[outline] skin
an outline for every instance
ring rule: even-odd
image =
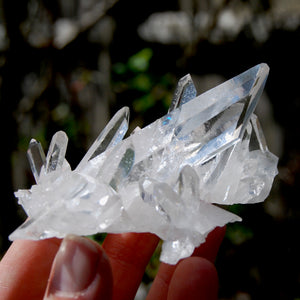
[[[2,300],[15,300],[20,299],[27,300],[50,299],[54,300],[75,299],[83,300],[104,299],[112,299],[125,300],[133,299],[141,281],[146,267],[159,241],[157,236],[147,233],[127,233],[125,234],[108,234],[102,246],[86,238],[74,236],[68,236],[65,240],[51,239],[39,241],[25,241],[19,240],[14,242],[0,262],[0,294]],[[218,279],[216,270],[213,263],[225,233],[225,228],[217,228],[209,234],[205,243],[196,249],[192,257],[184,259],[174,266],[161,263],[158,273],[147,296],[147,300],[172,299],[217,299],[218,287]],[[60,290],[64,281],[64,293]],[[66,268],[69,264],[73,267]]]

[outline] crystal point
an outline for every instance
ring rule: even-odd
[[[190,74],[187,74],[179,80],[177,87],[174,93],[174,97],[173,98],[170,106],[169,111],[170,112],[184,104],[196,97],[197,93],[197,92]]]
[[[32,172],[36,182],[37,183],[39,182],[39,178],[42,167],[44,166],[46,161],[45,154],[42,148],[41,144],[34,139],[31,139],[30,143],[29,144],[27,152],[27,156],[31,169]]]
[[[66,134],[62,131],[58,131],[60,132],[55,133],[51,141],[47,155],[46,160],[46,173],[49,173],[57,170],[58,169],[62,168],[64,162],[66,150],[67,148],[68,138]]]
[[[122,140],[128,129],[129,117],[129,107],[124,107],[118,111],[113,117],[100,134],[90,148],[77,167],[77,170],[81,170],[87,163],[89,161],[103,153],[107,148],[112,147],[118,144]]]
[[[192,254],[195,248],[204,242],[208,233],[218,226],[223,226],[229,222],[242,221],[239,217],[213,204],[228,205],[238,203],[254,203],[263,201],[269,194],[273,180],[277,173],[277,158],[268,149],[258,119],[253,113],[264,87],[269,69],[266,64],[260,64],[212,89],[198,96],[190,75],[183,77],[179,82],[168,114],[142,129],[138,128],[132,132],[130,136],[122,140],[128,128],[129,109],[124,108],[117,112],[92,145],[75,170],[71,170],[65,158],[68,137],[62,132],[56,133],[52,139],[46,159],[39,143],[34,140],[29,144],[28,155],[33,174],[37,182],[30,190],[19,190],[15,194],[29,217],[28,221],[11,234],[10,239],[42,239],[56,236],[61,238],[68,234],[89,235],[101,232],[121,233],[126,232],[152,232],[164,240],[161,256],[161,261],[175,265],[179,260]]]

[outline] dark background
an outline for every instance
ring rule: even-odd
[[[243,223],[229,225],[217,262],[220,279],[220,299],[300,299],[299,226],[299,172],[300,168],[299,131],[300,95],[299,91],[300,15],[300,2],[296,0],[266,0],[262,1],[230,0],[182,0],[148,1],[110,0],[78,0],[10,1],[0,0],[0,85],[2,149],[2,165],[0,211],[0,255],[4,254],[9,245],[7,237],[26,217],[15,201],[13,192],[20,188],[28,188],[34,183],[26,158],[26,149],[32,136],[40,141],[46,150],[53,134],[58,130],[65,130],[69,137],[67,159],[74,168],[88,147],[116,110],[125,105],[130,106],[132,127],[144,126],[165,114],[178,78],[190,72],[200,92],[236,75],[261,62],[266,62],[270,67],[270,73],[262,100],[257,110],[271,151],[280,157],[279,172],[270,195],[263,204],[236,206],[231,208],[243,218]],[[145,281],[151,280],[148,275]]]

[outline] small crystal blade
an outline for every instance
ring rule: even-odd
[[[89,149],[75,170],[81,170],[86,164],[90,160],[101,154],[103,152],[108,148],[116,145],[122,140],[128,129],[129,117],[129,107],[124,107],[118,111],[103,130]]]
[[[244,103],[245,107],[244,111],[243,111],[237,124],[237,128],[241,127],[240,128],[239,137],[242,138],[251,117],[255,109],[263,91],[265,86],[269,71],[269,67],[266,64],[262,63],[241,74],[245,74],[244,77],[246,78],[246,74],[253,76],[253,80],[246,81],[242,86],[243,89],[248,90],[248,96],[241,100],[241,102]]]
[[[263,152],[269,151],[268,150],[267,144],[265,138],[265,137],[261,128],[260,122],[259,121],[256,115],[253,114],[251,117],[251,124],[253,129],[252,134],[250,140],[250,150],[256,150],[260,149]]]
[[[57,131],[59,132],[55,133],[51,141],[47,155],[46,162],[46,173],[49,173],[54,171],[62,167],[65,159],[65,155],[67,147],[68,139],[66,133],[62,131]]]
[[[190,74],[187,74],[179,80],[176,90],[175,90],[173,98],[168,112],[170,112],[184,104],[191,100],[197,96],[197,92]]]
[[[45,163],[46,159],[45,158],[45,154],[42,148],[41,144],[34,139],[31,139],[27,152],[27,155],[30,166],[34,177],[37,184],[39,182],[39,178],[42,167]]]

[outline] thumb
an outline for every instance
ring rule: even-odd
[[[99,298],[107,300],[112,298],[112,288],[113,284],[112,273],[109,260],[101,246],[94,242],[86,238],[73,235],[69,235],[64,239],[54,260],[51,271],[48,284],[44,298],[44,300],[60,300],[69,299],[88,300],[99,299]]]

